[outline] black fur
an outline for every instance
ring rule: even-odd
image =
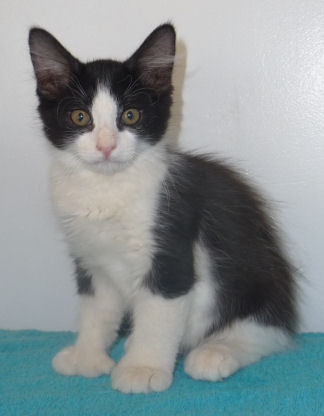
[[[78,294],[83,295],[93,295],[94,293],[94,289],[92,283],[92,277],[87,270],[82,267],[79,259],[75,259],[74,261],[75,265],[75,272],[76,280],[77,284]]]
[[[207,250],[212,262],[212,272],[214,277],[216,305],[214,326],[211,330],[220,328],[236,319],[251,316],[263,324],[278,326],[293,332],[296,318],[294,303],[295,287],[290,265],[285,259],[280,248],[274,227],[267,215],[261,198],[234,172],[223,164],[200,157],[182,154],[170,154],[174,159],[167,182],[163,188],[155,232],[158,249],[153,261],[153,269],[146,282],[152,291],[171,298],[188,293],[195,281],[193,250],[194,244],[198,242]]]

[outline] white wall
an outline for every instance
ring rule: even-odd
[[[71,329],[76,325],[76,299],[71,267],[61,235],[51,212],[47,186],[48,155],[35,110],[36,104],[32,69],[27,48],[27,35],[30,25],[39,25],[54,33],[80,60],[101,57],[126,58],[156,25],[171,19],[177,27],[182,57],[179,62],[175,81],[180,84],[186,60],[186,75],[183,91],[183,116],[180,141],[184,147],[217,152],[236,162],[247,176],[259,185],[274,204],[276,218],[280,219],[291,255],[304,275],[302,312],[303,330],[324,331],[323,237],[324,225],[324,194],[323,189],[324,167],[324,0],[215,0],[192,2],[185,0],[152,1],[148,0],[127,1],[119,0],[92,1],[2,0],[0,4],[0,150],[0,210],[0,328]],[[178,87],[175,113],[179,114],[181,95]]]

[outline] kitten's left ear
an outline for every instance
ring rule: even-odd
[[[170,24],[164,24],[155,29],[146,39],[136,52],[126,61],[130,68],[136,70],[142,82],[149,87],[160,93],[171,91],[172,86],[171,81],[173,65],[175,54],[175,43],[176,35],[174,27]]]
[[[76,72],[79,66],[79,61],[72,56],[49,32],[39,28],[31,28],[29,35],[29,39],[30,53],[37,81],[37,90],[40,95],[48,99],[57,99],[70,82],[73,72]]]

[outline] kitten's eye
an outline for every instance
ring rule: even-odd
[[[88,113],[83,110],[74,110],[71,114],[71,119],[75,125],[80,126],[86,126],[90,121],[90,117]]]
[[[122,113],[122,121],[127,125],[133,125],[137,123],[140,117],[140,114],[138,110],[133,108],[132,109],[128,109]]]

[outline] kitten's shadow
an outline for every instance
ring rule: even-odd
[[[173,75],[172,79],[174,88],[173,97],[173,104],[171,110],[171,114],[166,135],[167,139],[171,146],[177,146],[179,141],[180,132],[181,132],[182,117],[183,99],[182,95],[185,77],[187,58],[187,49],[185,43],[180,38],[176,44],[176,55],[174,64]]]

